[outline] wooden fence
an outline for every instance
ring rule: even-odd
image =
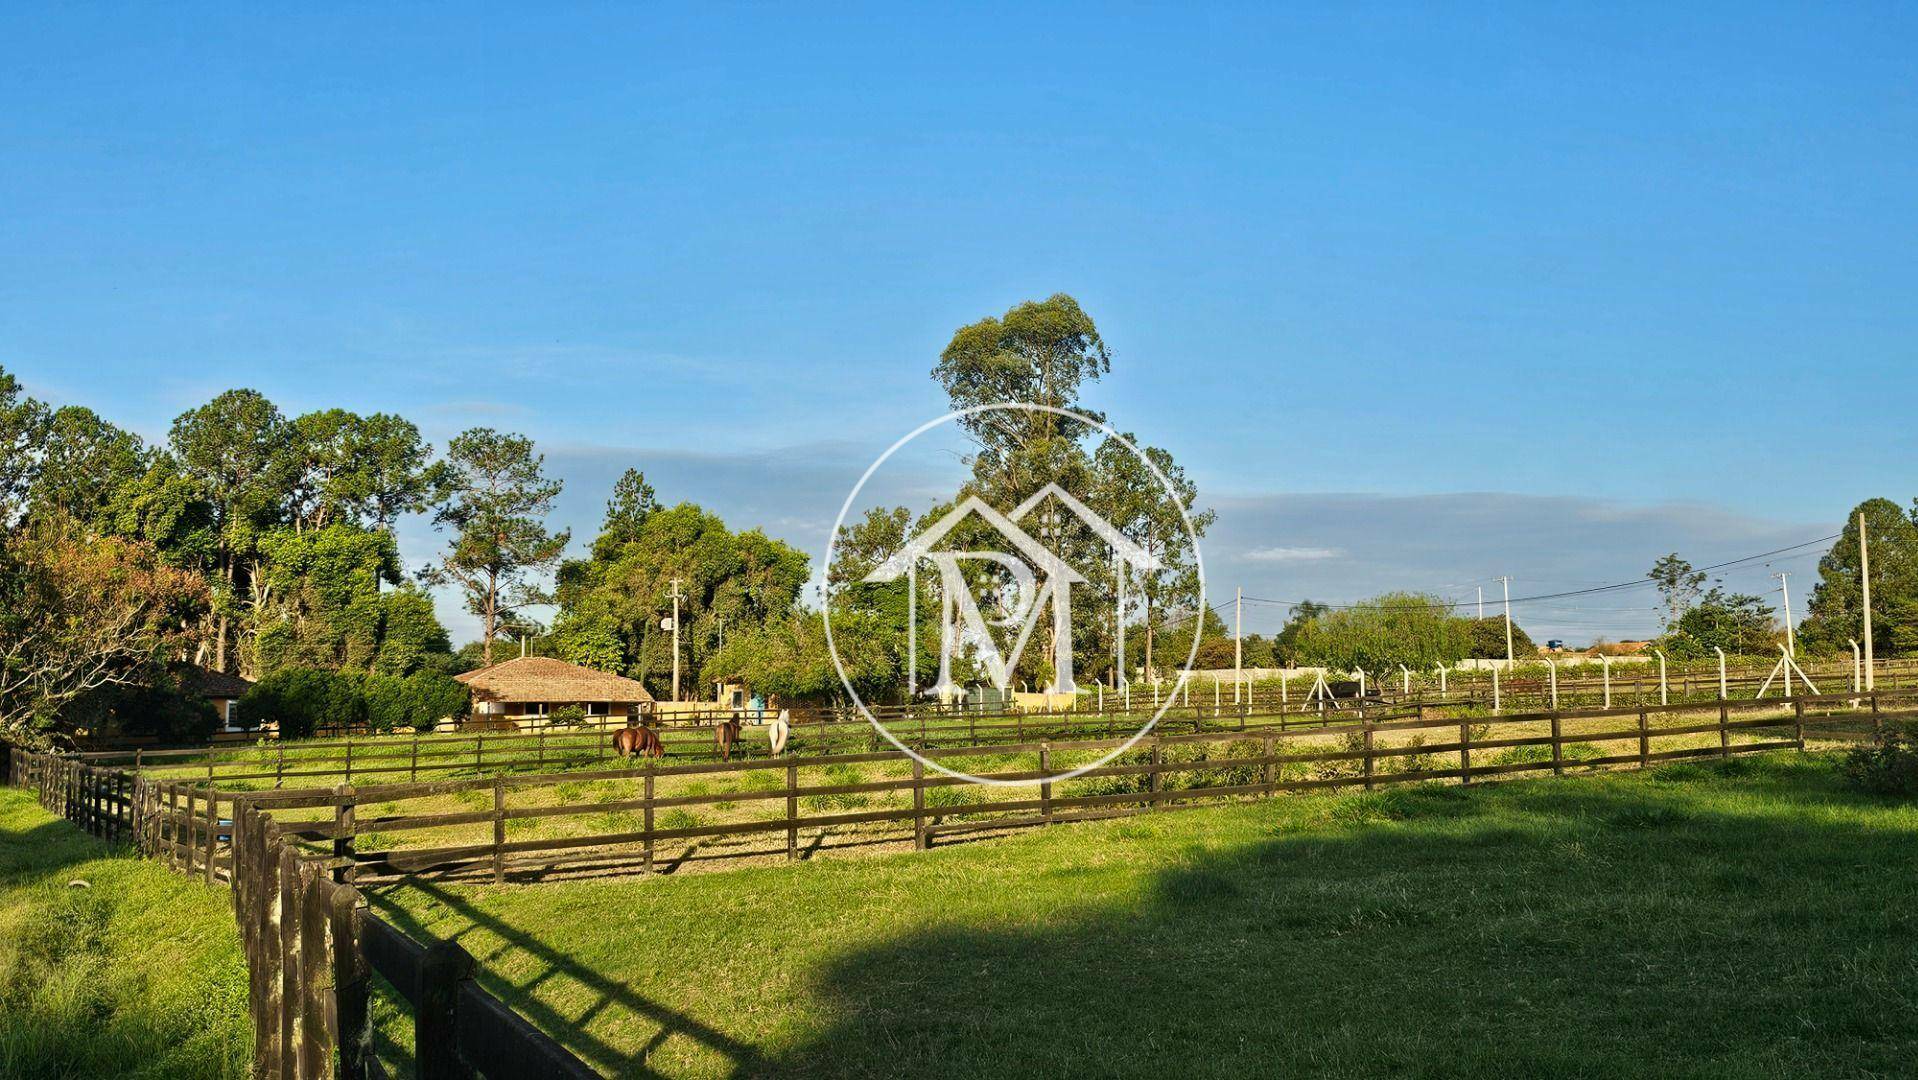
[[[415,1073],[424,1080],[467,1080],[473,1076],[587,1078],[598,1074],[479,985],[473,958],[454,941],[417,942],[368,910],[358,890],[343,881],[348,867],[333,853],[311,851],[284,839],[273,812],[290,808],[329,806],[351,822],[351,806],[324,792],[223,793],[174,782],[150,783],[140,775],[63,756],[31,753],[15,748],[7,755],[10,784],[37,789],[42,804],[102,838],[126,840],[185,873],[228,880],[249,972],[249,1012],[254,1028],[254,1073],[257,1077],[362,1080],[386,1075],[372,1051],[371,976],[382,977],[413,1010]]]
[[[798,859],[801,833],[852,827],[889,829],[923,849],[942,837],[1110,817],[1292,792],[1432,781],[1477,782],[1533,772],[1628,767],[1803,747],[1808,734],[1881,734],[1886,721],[1918,718],[1918,690],[1888,690],[1867,694],[1803,695],[1783,701],[1691,703],[1479,717],[1370,717],[1305,729],[1280,727],[1148,736],[1122,756],[1077,775],[1110,790],[1068,795],[1053,781],[1057,761],[1119,749],[1126,739],[1100,739],[924,749],[923,758],[937,765],[982,756],[1032,755],[1036,766],[976,773],[989,786],[985,800],[941,807],[928,798],[939,789],[977,786],[893,751],[763,760],[653,764],[640,768],[276,791],[230,791],[147,775],[75,757],[12,752],[9,781],[38,789],[42,803],[100,836],[125,839],[187,873],[230,882],[249,965],[258,1072],[271,1077],[376,1076],[367,1023],[367,978],[377,973],[412,1005],[420,1075],[590,1075],[584,1065],[472,982],[473,961],[453,944],[416,942],[365,909],[357,885],[427,873],[492,877],[595,860],[653,870],[662,845],[759,834]],[[640,815],[640,829],[509,841],[508,823],[624,812]],[[514,795],[595,779],[631,782],[633,798],[516,806]],[[682,826],[660,825],[661,811],[722,804],[770,804],[771,818]],[[463,826],[491,826],[486,842],[367,849],[364,838]],[[395,814],[382,806],[458,792],[490,792],[489,809]],[[847,782],[800,783],[801,771],[872,762],[901,768],[901,775]],[[661,792],[660,784],[676,778],[741,778],[769,772],[776,779],[725,791]],[[836,813],[801,813],[812,797],[893,795],[898,805]],[[1324,766],[1326,775],[1297,776],[1300,765]]]
[[[244,748],[208,747],[179,749],[88,752],[78,757],[95,766],[126,766],[138,771],[166,771],[179,780],[209,785],[271,782],[274,787],[326,780],[391,782],[453,772],[537,772],[616,760],[609,729],[555,730],[524,733],[425,734],[266,744]],[[947,747],[1015,744],[1043,738],[1117,738],[1146,721],[1142,714],[1084,713],[924,714],[893,721],[889,729],[902,741],[916,746]],[[1292,705],[1288,710],[1201,705],[1169,710],[1155,728],[1165,732],[1242,731],[1267,728],[1312,728],[1352,716],[1384,720],[1419,714],[1420,707],[1349,701]],[[882,750],[890,745],[864,720],[797,727],[788,745],[788,753],[826,754]],[[716,759],[713,729],[676,726],[660,729],[668,760]],[[769,742],[751,729],[734,747],[734,756],[772,759]]]

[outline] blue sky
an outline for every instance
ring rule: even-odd
[[[837,502],[872,455],[944,404],[926,372],[954,327],[1027,298],[1069,291],[1097,318],[1116,358],[1090,402],[1184,462],[1222,517],[1207,545],[1214,592],[1349,600],[1392,586],[1472,596],[1471,584],[1510,572],[1520,595],[1633,578],[1666,550],[1709,563],[1830,534],[1861,497],[1912,497],[1918,200],[1918,84],[1910,76],[1911,9],[1738,6],[1247,8],[699,9],[311,11],[9,6],[0,10],[0,361],[45,399],[86,404],[147,435],[222,388],[253,385],[293,412],[330,405],[406,413],[437,440],[478,423],[531,433],[569,485],[562,517],[587,531],[620,467],[644,467],[669,499],[690,498],[819,552]],[[1580,639],[1652,630],[1648,596],[1522,610],[1536,631]],[[1757,591],[1773,569],[1812,570],[1801,558],[1742,567],[1731,583]],[[416,521],[403,534],[416,563],[435,541]]]

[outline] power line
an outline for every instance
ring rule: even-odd
[[[1655,579],[1648,576],[1639,579],[1582,589],[1511,598],[1513,604],[1562,599],[1641,587],[1655,583]],[[1705,573],[1760,560],[1831,542],[1842,537],[1841,533],[1694,569],[1696,573]],[[1245,600],[1260,603],[1298,607],[1302,601],[1245,596]],[[1460,602],[1393,605],[1400,607],[1420,606],[1429,609],[1454,610]],[[1320,605],[1330,609],[1348,610],[1364,605],[1324,603]]]

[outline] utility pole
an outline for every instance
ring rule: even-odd
[[[1515,663],[1509,589],[1510,576],[1505,576],[1500,579],[1504,589],[1504,627],[1508,658],[1508,670],[1511,670]]]
[[[1240,586],[1235,593],[1234,643],[1235,663],[1235,694],[1234,701],[1235,705],[1240,703],[1242,680],[1242,614],[1243,590]]]
[[[1875,684],[1873,669],[1873,639],[1869,563],[1865,515],[1860,511],[1858,515],[1858,525],[1860,552],[1863,618],[1863,680],[1865,690],[1871,691]]]
[[[1795,657],[1795,638],[1789,594],[1788,583],[1789,572],[1780,572],[1772,575],[1781,581],[1781,590],[1783,598],[1784,619],[1787,632],[1787,651],[1788,655]]]
[[[672,635],[673,658],[671,700],[677,703],[680,699],[681,657],[680,652],[680,579],[676,577],[671,580],[671,594],[673,602]]]
[[[1482,621],[1484,619],[1483,598],[1483,591],[1482,584],[1476,587],[1477,595],[1477,618]]]

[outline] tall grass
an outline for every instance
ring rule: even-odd
[[[24,790],[0,789],[0,1078],[245,1077],[250,1067],[251,1039],[246,1014],[246,975],[228,896],[224,889],[191,882],[93,838],[42,810]]]

